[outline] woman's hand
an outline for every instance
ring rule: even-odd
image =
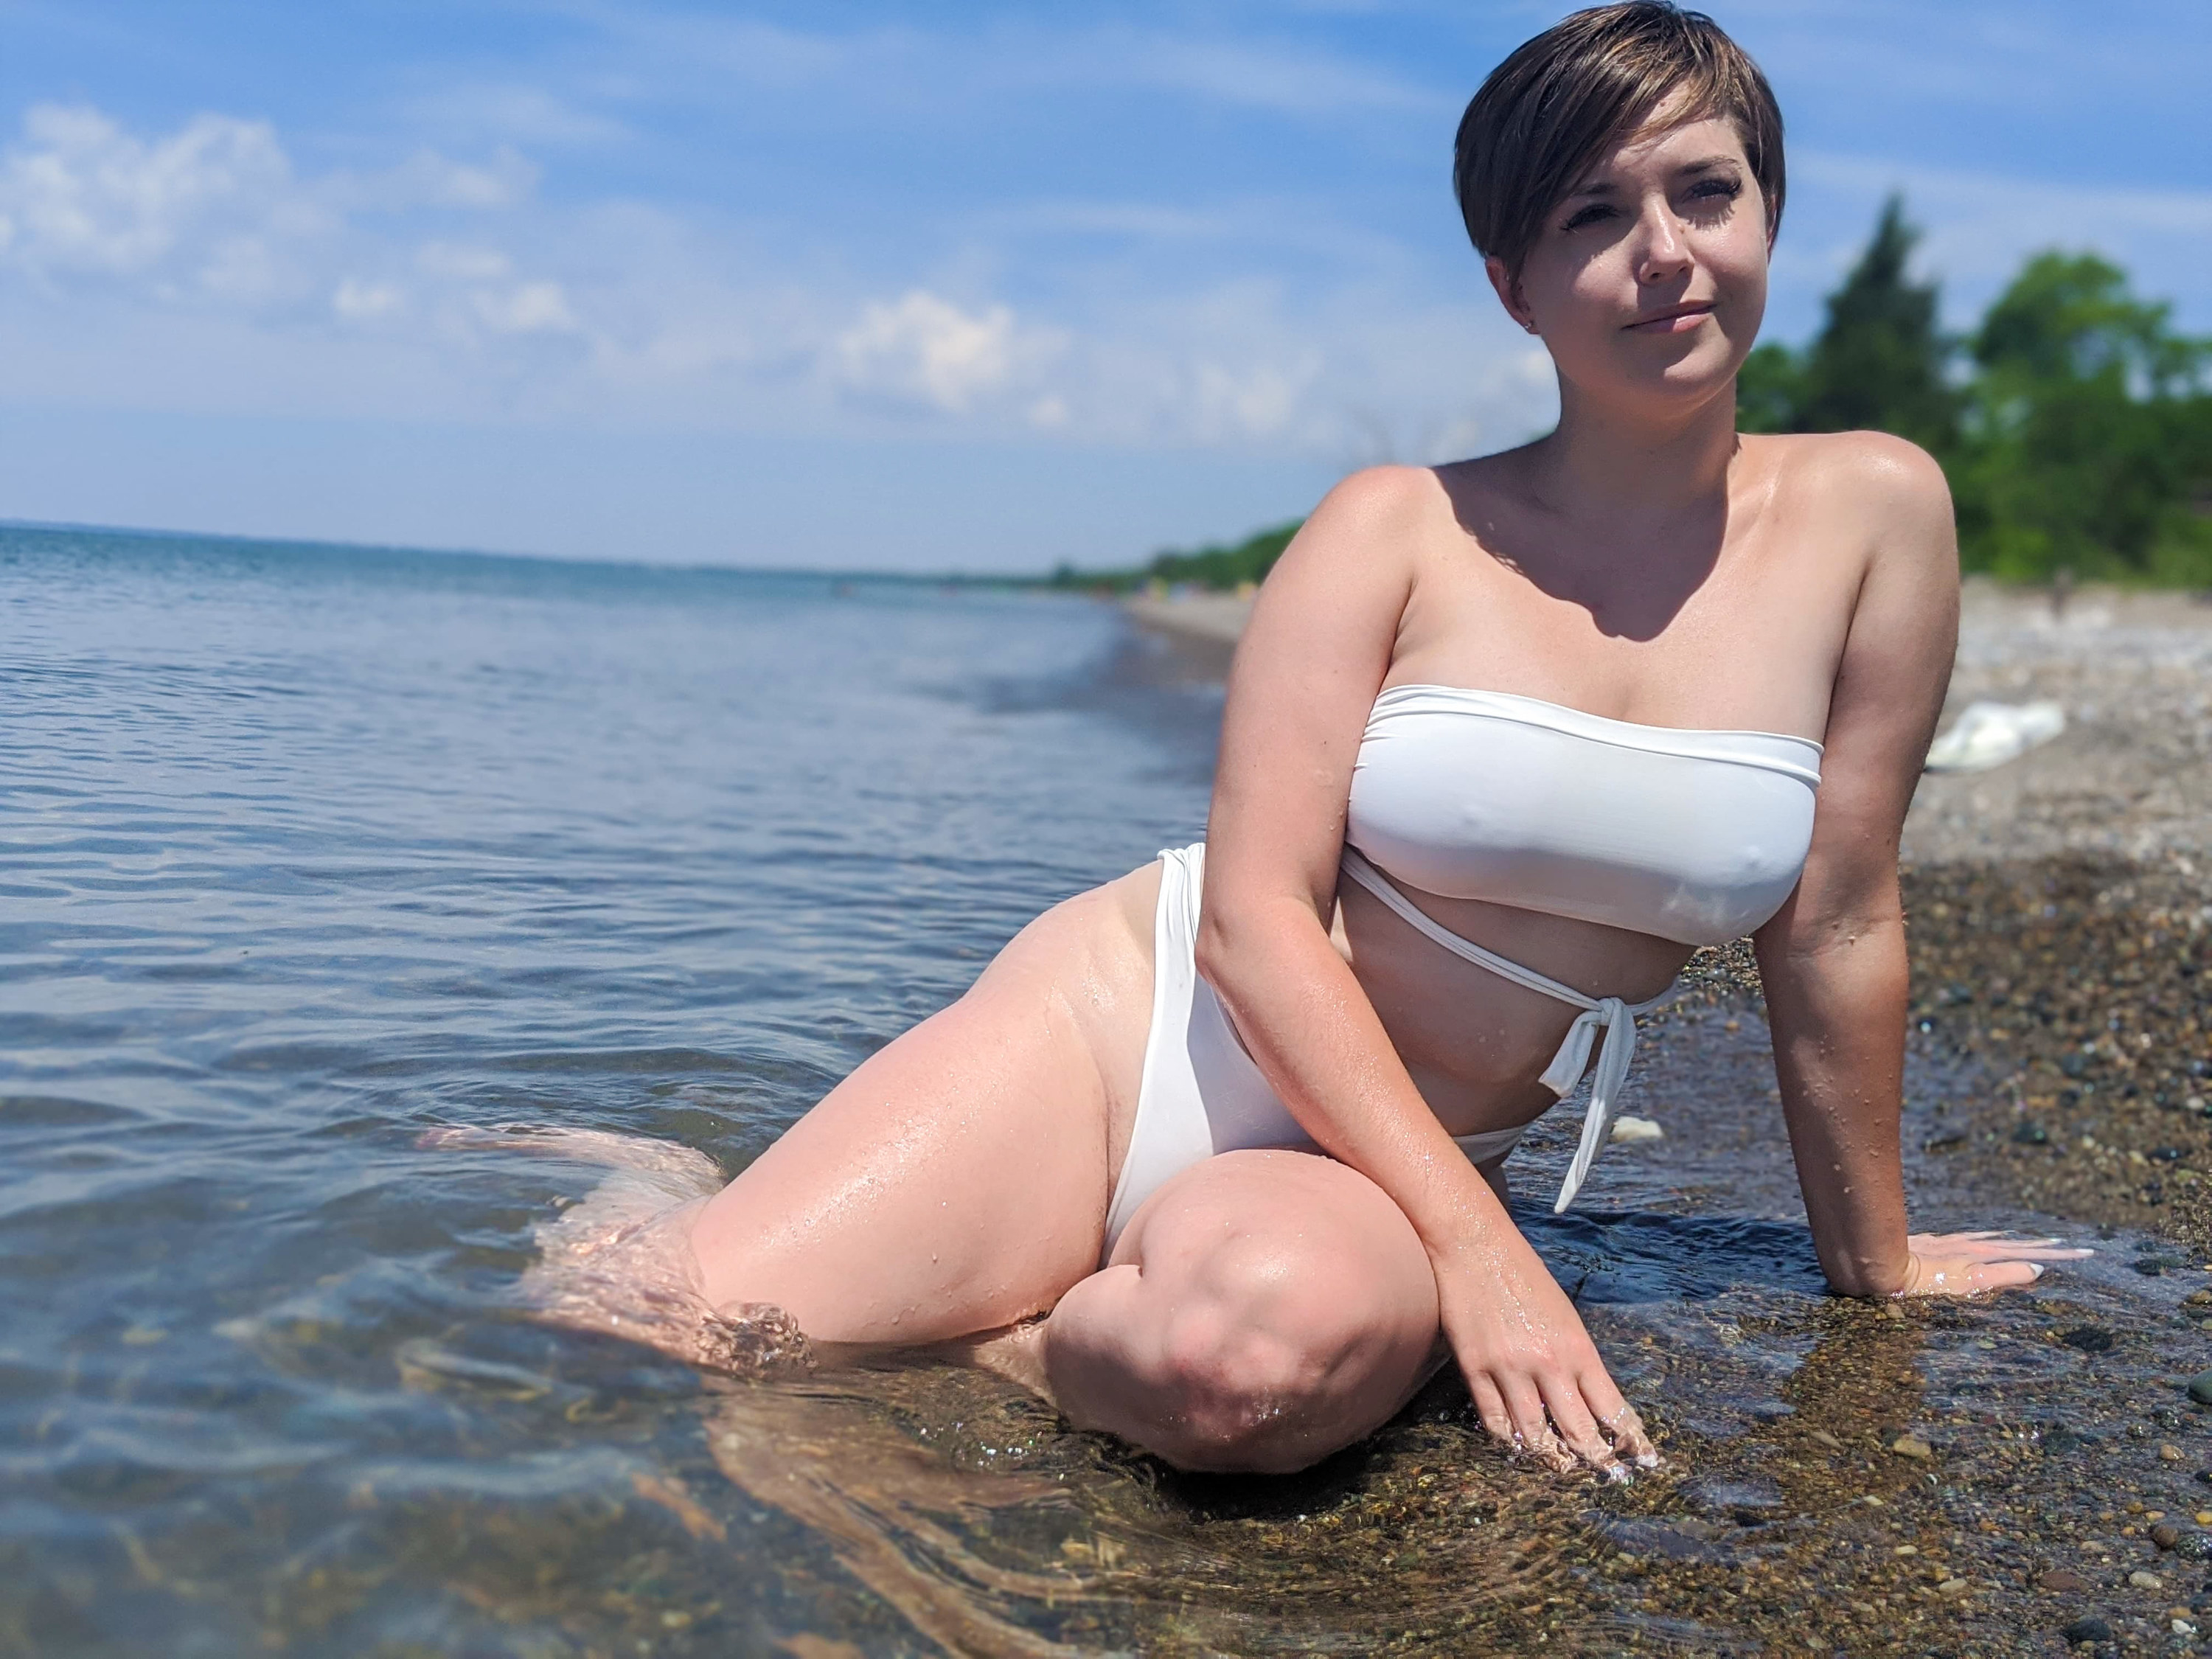
[[[1624,1458],[1648,1468],[1659,1460],[1636,1414],[1616,1389],[1571,1303],[1526,1242],[1516,1235],[1495,1249],[1448,1259],[1436,1265],[1443,1327],[1484,1426],[1495,1438],[1565,1473],[1579,1459],[1613,1479],[1626,1479]]]
[[[1918,1234],[1907,1238],[1909,1255],[1905,1283],[1895,1294],[1901,1296],[1964,1296],[2029,1285],[2041,1276],[2045,1261],[2078,1260],[2094,1253],[2087,1248],[2063,1246],[2056,1239],[2008,1239],[1997,1231],[1982,1231],[1942,1235]]]

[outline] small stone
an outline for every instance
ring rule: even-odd
[[[1918,1553],[1917,1546],[1909,1544],[1894,1547],[1893,1554],[1899,1557],[1916,1557]]]
[[[2198,1526],[2212,1526],[2212,1510],[2201,1510],[2194,1512],[2192,1518]]]
[[[2027,1146],[2044,1146],[2049,1143],[2050,1137],[2047,1130],[2042,1124],[2030,1121],[2025,1121],[2015,1127],[2010,1138],[2014,1144]]]
[[[1628,1114],[1621,1114],[1614,1121],[1608,1139],[1614,1143],[1630,1143],[1662,1140],[1665,1137],[1662,1127],[1656,1120]]]
[[[2158,1455],[2161,1461],[2173,1462],[2184,1462],[2184,1455],[2178,1447],[2171,1443],[2160,1443]]]
[[[1936,1587],[1939,1594],[1948,1596],[1966,1593],[1971,1587],[1970,1582],[1963,1578],[1954,1577],[1942,1581]]]
[[[2178,1559],[2199,1564],[2212,1561],[2212,1533],[2193,1531],[2182,1534],[2172,1547],[2172,1552]],[[2200,1524],[2212,1524],[2212,1516],[2199,1516]]]
[[[2089,1581],[2081,1575],[2066,1568],[2055,1568],[2043,1573],[2036,1581],[2038,1589],[2052,1593],[2077,1594],[2087,1591],[2091,1587]]]
[[[2157,1575],[2146,1571],[2137,1570],[2130,1573],[2128,1582],[2130,1586],[2142,1589],[2159,1590],[2164,1588],[2163,1580]]]
[[[2180,1529],[2171,1522],[2162,1522],[2149,1528],[2150,1540],[2160,1549],[2170,1551],[2174,1548],[2181,1535]]]
[[[2071,1645],[2111,1641],[2112,1634],[2112,1628],[2106,1621],[2094,1616],[2075,1620],[2063,1627],[2061,1632],[2063,1638]]]
[[[1808,1431],[1808,1437],[1815,1443],[1832,1450],[1843,1450],[1843,1443],[1835,1436],[1823,1430],[1814,1429]]]
[[[1888,1449],[1893,1454],[1917,1460],[1928,1460],[1934,1456],[1934,1449],[1928,1442],[1909,1434],[1901,1435],[1889,1444]]]
[[[2186,1386],[2186,1390],[2191,1399],[2201,1404],[2212,1404],[2212,1370],[2207,1370],[2191,1378]]]
[[[2059,1341],[2086,1353],[2102,1353],[2109,1351],[2114,1345],[2113,1333],[2107,1329],[2092,1325],[2074,1327],[2059,1334]],[[2209,1397],[2212,1397],[2212,1372],[2197,1380],[2206,1382]]]

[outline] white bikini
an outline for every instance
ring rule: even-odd
[[[1809,846],[1822,745],[1771,732],[1686,730],[1618,720],[1516,695],[1415,684],[1389,688],[1378,696],[1363,736],[1351,788],[1342,873],[1443,950],[1580,1011],[1540,1080],[1557,1097],[1571,1092],[1598,1054],[1581,1140],[1553,1208],[1568,1207],[1610,1133],[1635,1044],[1634,1016],[1656,1005],[1584,994],[1453,934],[1413,904],[1401,888],[1592,921],[1692,945],[1723,943],[1753,931],[1778,910],[1798,881]],[[1316,1148],[1245,1050],[1194,961],[1205,846],[1163,851],[1153,1012],[1130,1145],[1109,1209],[1107,1252],[1142,1201],[1180,1170],[1220,1152],[1257,1147]],[[1488,1161],[1518,1143],[1528,1125],[1455,1138],[1474,1162]]]

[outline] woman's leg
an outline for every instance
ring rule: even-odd
[[[918,1346],[1004,1326],[1044,1311],[1097,1266],[1118,1153],[1133,1108],[1150,1018],[1155,866],[1054,908],[1011,941],[964,996],[871,1057],[690,1220],[702,1299],[715,1310],[763,1302],[785,1309],[817,1346]]]
[[[1183,1468],[1281,1473],[1304,1468],[1370,1432],[1395,1413],[1433,1371],[1439,1358],[1437,1296],[1426,1255],[1410,1224],[1380,1188],[1347,1166],[1310,1152],[1250,1151],[1221,1154],[1174,1177],[1133,1218],[1106,1268],[1073,1285],[1039,1328],[1009,1340],[1009,1352],[980,1357],[1042,1384],[1077,1426],[1107,1431]]]

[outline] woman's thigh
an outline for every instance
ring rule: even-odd
[[[1009,944],[963,997],[872,1055],[698,1212],[690,1236],[708,1305],[770,1303],[786,1310],[816,1344],[906,1346],[935,1342],[1010,1323],[1045,1310],[1097,1266],[1115,1171],[1111,1162],[1140,1072],[1152,989],[1149,924],[1141,872],[1048,911]],[[1140,938],[1128,922],[1140,909],[1147,927]]]
[[[1366,1435],[1392,1416],[1432,1372],[1439,1358],[1437,1296],[1426,1254],[1408,1220],[1380,1188],[1349,1167],[1310,1152],[1250,1151],[1221,1154],[1174,1177],[1132,1218],[1108,1267],[1068,1291],[1039,1334],[1041,1366],[1057,1403],[1079,1425],[1109,1431],[1184,1468],[1279,1472],[1304,1467]]]

